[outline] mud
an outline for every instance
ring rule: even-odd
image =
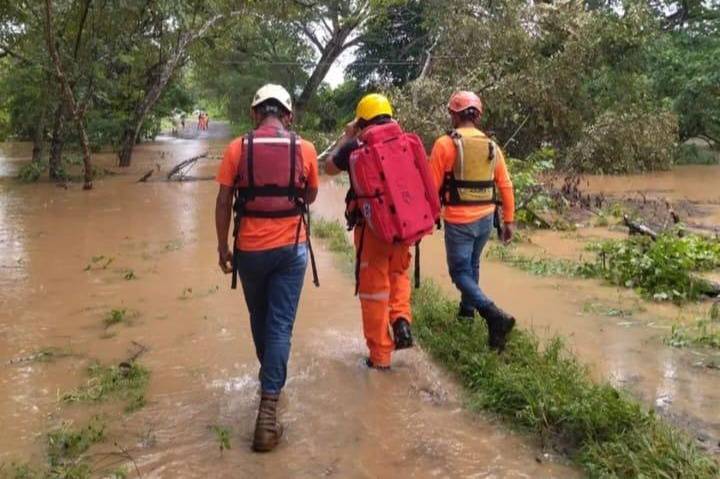
[[[336,269],[333,257],[318,245],[322,287],[315,290],[307,280],[296,325],[287,389],[282,408],[288,436],[278,451],[269,455],[251,454],[249,448],[259,385],[247,315],[241,293],[229,290],[229,279],[217,269],[213,217],[215,183],[208,181],[172,183],[161,180],[174,164],[210,149],[209,159],[199,161],[193,172],[201,176],[215,171],[225,131],[194,140],[167,138],[139,147],[132,168],[96,181],[94,190],[85,193],[74,183],[66,190],[47,183],[20,185],[8,178],[0,180],[0,334],[0,423],[0,463],[14,459],[42,462],[44,433],[67,418],[80,423],[97,413],[104,414],[109,425],[109,440],[92,450],[93,465],[98,469],[118,460],[119,448],[126,448],[144,477],[577,477],[580,473],[545,456],[535,441],[487,418],[466,412],[457,386],[417,350],[397,354],[395,370],[387,374],[364,369],[359,311],[350,277]],[[62,405],[57,395],[86,382],[85,368],[94,360],[110,365],[129,357],[136,341],[149,349],[139,360],[152,372],[146,407],[128,416],[117,403]],[[114,307],[134,312],[132,323],[105,327],[102,319]],[[53,360],[9,362],[51,347],[73,353]],[[221,454],[211,425],[230,427],[232,449]],[[0,171],[11,173],[22,162],[1,149]],[[323,195],[318,209],[334,215],[339,211],[331,195]],[[148,183],[135,183],[149,167],[161,169]],[[113,169],[114,157],[99,154],[98,164]],[[24,159],[29,151],[19,147],[17,155]],[[135,279],[124,279],[131,270]]]

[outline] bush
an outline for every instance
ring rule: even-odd
[[[566,152],[563,165],[570,170],[606,174],[614,174],[663,169],[667,169],[672,165],[678,139],[678,123],[676,115],[667,111],[646,110],[628,105],[624,105],[621,110],[609,110],[601,114],[594,123],[584,129],[581,139]]]
[[[47,169],[47,164],[43,162],[37,162],[33,161],[21,167],[18,173],[17,177],[21,182],[26,183],[33,183],[38,181],[42,175]]]
[[[720,152],[713,151],[707,147],[703,147],[695,144],[687,143],[680,145],[677,149],[675,163],[678,164],[688,164],[711,165],[720,163]]]
[[[638,236],[622,240],[609,240],[591,245],[590,249],[599,253],[595,264],[586,264],[586,268],[614,284],[637,289],[642,295],[659,300],[671,300],[678,303],[697,299],[707,288],[706,282],[691,273],[699,271],[705,271],[720,267],[720,242],[710,240],[693,235],[680,238],[670,233],[660,235],[655,242],[650,237]]]

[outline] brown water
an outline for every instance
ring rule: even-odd
[[[132,170],[96,182],[94,191],[84,192],[74,185],[67,190],[49,184],[19,185],[8,179],[0,181],[0,336],[0,425],[0,463],[12,459],[42,461],[44,432],[68,418],[81,422],[97,412],[107,416],[110,439],[92,450],[96,469],[117,461],[115,442],[129,451],[144,477],[576,477],[578,471],[547,460],[535,441],[463,409],[461,395],[454,384],[418,350],[397,354],[395,369],[386,375],[361,366],[365,350],[361,337],[360,317],[350,278],[336,270],[332,256],[318,245],[322,287],[316,290],[308,280],[298,315],[283,410],[287,438],[275,454],[258,455],[248,452],[257,401],[257,370],[242,293],[229,291],[228,278],[218,273],[212,213],[216,188],[213,182],[168,183],[160,180],[139,185],[135,180],[158,162],[164,172],[173,164],[207,149],[217,153],[223,141],[202,139],[198,141],[166,140],[140,147]],[[85,367],[93,360],[114,364],[132,353],[134,340],[150,349],[139,360],[152,371],[147,407],[131,415],[121,414],[121,405],[61,405],[57,395],[85,382]],[[9,361],[51,346],[69,349],[74,355],[46,363]],[[102,319],[111,308],[124,308],[134,313],[132,323],[105,328]],[[230,426],[232,449],[220,455],[211,425]],[[199,164],[195,174],[206,175],[218,166],[210,159]],[[101,255],[114,260],[105,268],[90,259]],[[329,195],[321,203],[334,211]],[[0,168],[14,161],[0,157]],[[131,269],[138,279],[122,278]],[[100,160],[112,166],[110,155]]]

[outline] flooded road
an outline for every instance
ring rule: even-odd
[[[202,137],[198,140],[166,139],[139,147],[132,168],[96,181],[94,190],[85,193],[75,184],[67,190],[50,184],[20,185],[7,178],[0,180],[0,344],[0,425],[0,462],[16,459],[42,463],[45,432],[70,418],[80,424],[94,414],[103,414],[108,423],[108,440],[93,449],[94,466],[99,470],[122,449],[128,451],[143,477],[340,477],[359,478],[412,477],[581,477],[577,470],[546,460],[535,441],[464,409],[459,389],[417,349],[397,354],[395,370],[387,374],[367,370],[361,363],[365,354],[359,312],[351,279],[335,267],[334,258],[317,243],[322,288],[313,288],[308,278],[296,324],[288,383],[282,406],[287,435],[278,451],[268,455],[251,454],[249,448],[258,398],[257,368],[242,293],[229,290],[229,279],[216,266],[213,214],[216,185],[210,181],[171,183],[159,180],[172,165],[210,149],[208,160],[202,160],[191,174],[202,176],[214,173],[223,139]],[[152,372],[145,408],[126,415],[117,403],[64,405],[58,395],[86,382],[86,367],[94,360],[113,365],[131,356],[137,343],[149,348],[138,360]],[[50,361],[9,362],[52,346],[71,355]],[[231,450],[220,453],[211,425],[230,428]],[[128,324],[105,325],[103,320],[111,309],[127,310]],[[147,183],[135,183],[139,176],[158,165],[162,169]],[[112,169],[111,155],[100,155],[98,162]],[[0,168],[17,161],[0,156]],[[327,196],[321,207],[337,208]]]

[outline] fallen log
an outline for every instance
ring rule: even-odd
[[[627,215],[623,215],[623,221],[625,225],[629,228],[629,235],[643,235],[651,237],[654,240],[656,240],[659,234],[647,226],[632,220]]]
[[[196,156],[183,161],[171,169],[167,176],[167,180],[172,180],[174,176],[178,175],[181,178],[184,174],[184,170],[193,164],[200,159],[208,156],[208,151]]]

